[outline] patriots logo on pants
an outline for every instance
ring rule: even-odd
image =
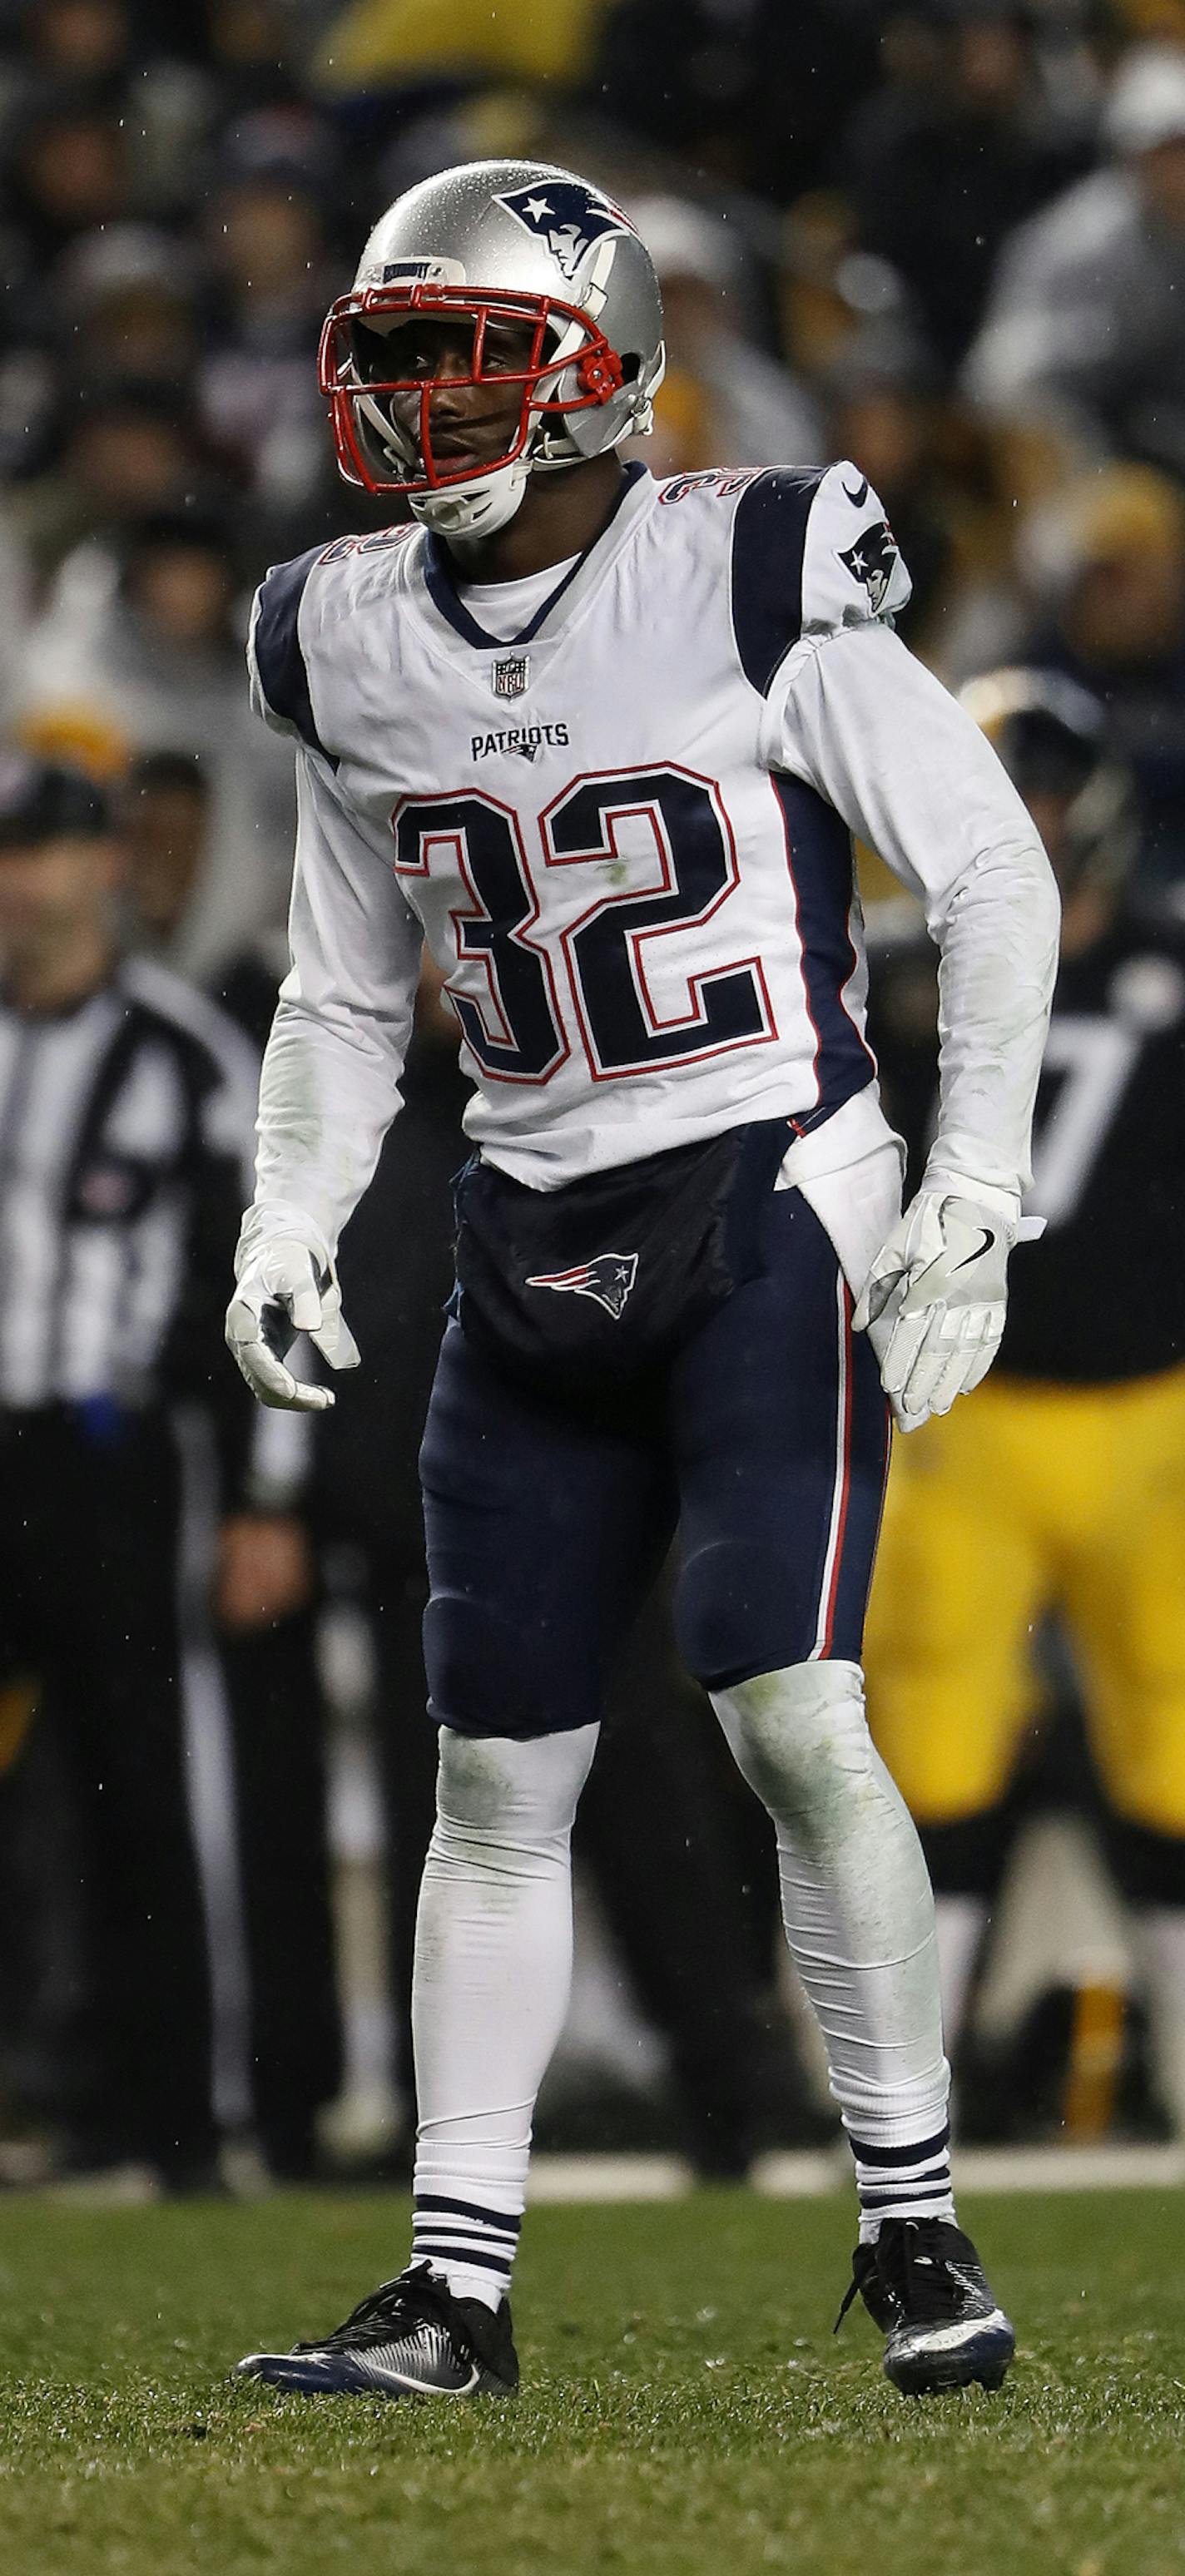
[[[615,1321],[619,1320],[636,1278],[639,1256],[635,1253],[607,1253],[561,1273],[537,1275],[527,1279],[526,1286],[585,1296],[597,1301]]]
[[[898,549],[887,521],[881,520],[862,533],[851,548],[839,550],[840,558],[856,580],[862,583],[868,593],[873,614],[878,612],[886,595],[898,558]]]
[[[572,181],[547,182],[502,194],[496,201],[549,249],[567,280],[572,281],[585,254],[596,241],[608,234],[632,230],[623,216],[604,197],[586,185]]]

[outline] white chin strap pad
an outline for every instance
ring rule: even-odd
[[[489,474],[457,483],[440,492],[413,497],[409,505],[415,520],[443,538],[490,536],[509,523],[522,503],[530,471],[530,457],[523,456]]]

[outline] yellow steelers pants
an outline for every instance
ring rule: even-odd
[[[956,1823],[994,1808],[1008,1786],[1021,1743],[1041,1703],[1030,1654],[1032,1628],[1045,1611],[1057,1612],[1070,1637],[1082,1685],[1094,1757],[1105,1792],[1118,1815],[1163,1836],[1185,1836],[1185,1368],[1128,1383],[1086,1389],[993,1377],[944,1416],[896,1443],[866,1637],[869,1713],[875,1739],[917,1821],[925,1827]]]

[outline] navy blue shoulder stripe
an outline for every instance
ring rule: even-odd
[[[801,634],[803,561],[808,514],[826,468],[808,472],[769,470],[747,486],[738,503],[733,524],[731,595],[733,626],[742,667],[751,684],[764,696],[782,660]]]
[[[254,651],[263,694],[273,713],[292,725],[308,746],[331,758],[319,738],[313,714],[307,672],[298,636],[299,607],[310,572],[325,549],[316,546],[303,555],[270,570],[262,586],[254,636]]]

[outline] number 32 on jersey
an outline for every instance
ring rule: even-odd
[[[588,899],[572,918],[563,904],[564,927],[545,934],[541,916],[555,908],[556,878],[533,881],[518,814],[481,790],[403,799],[392,814],[396,874],[410,887],[419,880],[418,913],[432,910],[425,880],[444,877],[464,888],[466,901],[448,908],[456,963],[445,979],[469,1047],[490,1080],[543,1083],[570,1054],[558,997],[565,982],[594,1080],[617,1079],[764,1042],[777,1032],[759,957],[708,963],[683,978],[683,1005],[674,1016],[658,1016],[649,979],[665,938],[706,925],[740,880],[734,836],[714,785],[674,765],[574,779],[538,817],[544,871],[588,871]],[[658,884],[640,891],[619,845],[620,828],[641,820],[652,838]],[[564,883],[584,891],[579,874]]]

